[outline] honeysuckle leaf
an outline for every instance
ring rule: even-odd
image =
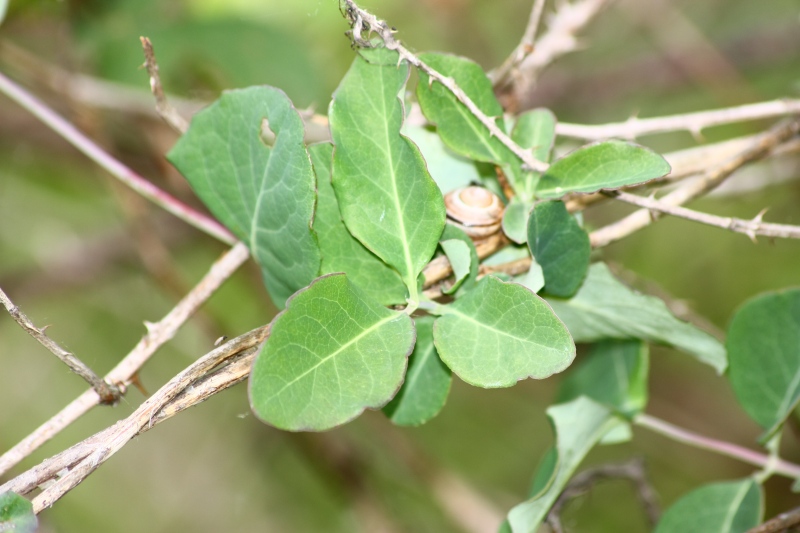
[[[282,308],[290,295],[308,284],[317,276],[320,265],[320,254],[316,238],[311,229],[315,200],[315,181],[310,159],[303,142],[304,131],[303,122],[287,96],[277,88],[260,86],[240,90],[226,91],[216,102],[193,117],[190,128],[179,140],[168,156],[212,213],[240,239],[246,243],[260,265],[267,288],[275,304]],[[262,122],[266,119],[275,137],[274,146],[267,146],[260,137]]]
[[[287,308],[273,320],[269,339],[254,363],[249,380],[250,407],[262,421],[281,429],[321,431],[348,422],[368,408],[375,409],[382,407],[394,396],[402,382],[408,356],[413,349],[415,337],[413,322],[406,313],[385,308],[370,298],[342,274],[331,274],[317,279],[308,287],[296,293],[287,303]]]
[[[638,338],[676,347],[692,355],[701,362],[708,364],[721,374],[726,368],[727,360],[724,346],[712,336],[690,324],[682,321],[673,316],[663,301],[655,297],[643,295],[632,290],[617,280],[604,263],[595,263],[589,268],[586,278],[575,296],[567,300],[548,297],[548,301],[559,318],[564,321],[576,342],[592,342],[604,339],[623,339]]]
[[[528,378],[543,379],[566,368],[575,357],[575,346],[567,330],[544,301],[528,289],[515,283],[505,283],[492,276],[487,276],[468,292],[451,304],[440,307],[442,315],[434,323],[434,340],[437,350],[445,364],[465,382],[485,388],[510,387],[520,380]]]
[[[544,289],[549,294],[561,297],[568,297],[574,294],[585,277],[589,264],[591,248],[588,235],[567,210],[563,202],[557,201],[546,201],[535,205],[528,220],[527,230],[529,247],[538,264],[542,267],[545,282]]]
[[[549,451],[537,472],[534,490],[539,489],[530,499],[514,507],[508,514],[508,522],[513,533],[535,533],[547,513],[585,456],[601,438],[623,422],[613,414],[610,409],[586,397],[580,397],[570,402],[550,407],[547,412],[556,437],[555,453]]]
[[[398,63],[397,53],[386,49],[363,50],[354,61],[335,93],[329,111],[330,126],[335,148],[332,169],[332,183],[343,219],[349,231],[371,251],[399,272],[409,291],[409,297],[415,304],[418,298],[417,277],[434,253],[445,223],[445,210],[441,192],[428,173],[423,159],[415,144],[400,134],[403,117],[403,105],[398,96],[408,78],[407,62]]]
[[[768,435],[774,432],[795,408],[800,400],[800,288],[761,295],[747,302],[736,312],[729,327],[726,344],[729,360],[729,375],[735,394],[747,413],[766,430]]]
[[[522,201],[518,197],[514,197],[506,207],[503,215],[502,224],[503,231],[509,239],[519,244],[525,244],[528,240],[528,217],[533,204],[529,202]]]
[[[523,113],[518,117],[511,134],[511,139],[523,148],[531,150],[535,159],[545,162],[549,161],[555,138],[556,118],[550,110],[543,108],[538,108]],[[520,199],[526,202],[533,200],[535,191],[541,174],[531,170],[523,170],[521,161],[517,160],[512,165],[512,173],[520,177],[518,181],[520,185],[519,190],[516,191]]]
[[[317,177],[318,200],[314,228],[317,234],[322,257],[320,274],[343,272],[348,275],[348,279],[366,292],[371,298],[384,305],[392,305],[405,303],[407,293],[405,285],[397,272],[366,248],[351,235],[342,221],[335,195],[330,182],[330,175],[332,155],[332,145],[327,143],[310,146],[309,150]]]
[[[9,491],[0,494],[0,531],[12,533],[33,533],[38,528],[38,521],[36,516],[33,511],[32,503],[27,499],[13,492]]]
[[[438,357],[433,341],[433,316],[415,318],[417,337],[414,349],[409,359],[408,368],[403,386],[391,402],[384,407],[384,412],[396,425],[413,426],[421,425],[434,417],[443,407],[449,392],[452,380],[451,372]]]
[[[750,477],[743,480],[710,484],[696,489],[682,497],[665,512],[655,529],[655,533],[680,533],[688,531],[701,531],[711,533],[743,533],[755,527],[761,522],[763,513],[763,496],[761,486]]]
[[[468,274],[456,289],[460,289],[461,292],[469,290],[474,286],[477,280],[479,264],[479,260],[474,243],[466,233],[461,229],[450,224],[446,224],[441,237],[442,241],[447,240],[457,240],[463,243],[468,248],[470,261]]]
[[[586,193],[606,189],[613,189],[641,183],[664,176],[670,172],[670,166],[662,156],[647,148],[633,143],[616,140],[611,140],[590,144],[578,149],[555,161],[541,177],[536,190],[536,195],[542,199],[559,198],[569,193],[578,192]]]
[[[454,282],[451,287],[443,291],[446,294],[451,294],[455,292],[470,273],[471,258],[469,246],[461,240],[455,239],[449,239],[439,242],[448,259],[452,267],[454,276]]]

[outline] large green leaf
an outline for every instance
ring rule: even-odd
[[[330,175],[332,155],[332,145],[327,143],[310,146],[309,150],[317,177],[318,201],[314,227],[318,237],[322,258],[320,274],[343,272],[347,274],[349,280],[361,288],[373,299],[385,305],[401,304],[406,301],[406,287],[398,273],[367,249],[351,235],[342,221],[334,192],[330,182]]]
[[[427,316],[415,319],[417,338],[414,350],[409,359],[408,370],[402,387],[393,400],[384,408],[384,412],[395,424],[416,426],[425,423],[436,415],[443,407],[449,392],[452,380],[451,372],[441,361],[436,351],[433,341],[433,317]]]
[[[31,502],[25,498],[11,491],[0,494],[0,531],[12,533],[32,533],[37,529],[38,521],[36,516],[33,511],[33,507]]]
[[[278,89],[263,86],[225,92],[219,100],[193,117],[191,126],[168,155],[169,159],[188,180],[198,195],[217,218],[248,246],[261,266],[265,282],[275,304],[282,308],[289,296],[312,281],[319,274],[320,254],[315,236],[311,229],[315,199],[315,181],[310,159],[303,143],[303,122],[285,94]],[[271,149],[259,138],[263,119],[269,120],[269,126],[276,138]]]
[[[763,514],[763,498],[761,486],[750,478],[743,480],[710,484],[697,489],[683,496],[666,511],[655,529],[655,533],[682,533],[693,531],[707,533],[743,533],[758,525]]]
[[[442,360],[465,382],[487,388],[512,386],[518,381],[529,377],[543,379],[566,368],[575,357],[575,346],[567,330],[544,301],[528,289],[515,283],[505,283],[492,276],[487,276],[470,291],[449,305],[439,307],[443,315],[434,324],[434,342]]]
[[[325,430],[351,420],[368,408],[378,408],[386,404],[400,387],[406,367],[407,357],[413,349],[415,334],[413,323],[406,313],[390,310],[373,301],[342,274],[332,274],[318,279],[307,288],[296,293],[287,303],[287,308],[274,319],[269,339],[254,363],[249,382],[250,403],[253,410],[260,419],[278,428],[290,430]]]
[[[606,434],[622,423],[609,409],[585,397],[579,397],[571,402],[550,407],[547,411],[556,436],[555,458],[551,450],[540,466],[541,473],[537,472],[535,486],[539,491],[528,500],[514,507],[508,514],[508,520],[513,533],[534,533],[582,460],[595,444]]]
[[[350,232],[375,254],[399,272],[409,290],[410,299],[415,305],[418,297],[417,277],[434,253],[445,223],[445,210],[441,192],[428,173],[423,159],[417,147],[399,132],[403,121],[403,106],[398,96],[408,77],[408,65],[404,62],[398,64],[398,53],[385,49],[363,50],[355,60],[336,91],[330,107],[330,126],[335,148],[332,173],[332,182],[343,219]]]
[[[583,395],[612,408],[630,418],[643,411],[647,404],[648,394],[647,382],[649,363],[649,352],[647,344],[639,340],[611,340],[600,342],[592,346],[590,352],[580,358],[569,371],[560,385],[556,403],[564,403]]]
[[[710,365],[720,373],[724,371],[727,363],[725,349],[715,338],[691,325],[676,318],[672,315],[663,301],[655,297],[639,294],[615,279],[605,264],[597,263],[590,267],[586,278],[575,296],[568,300],[552,298],[547,299],[555,312],[565,323],[576,342],[592,342],[608,338],[619,339],[639,338],[655,342],[671,345],[693,355],[700,361]]]
[[[670,166],[663,157],[649,149],[633,143],[615,140],[590,144],[572,152],[552,164],[540,179],[535,193],[541,198],[559,198],[569,193],[576,192],[588,193],[603,189],[613,189],[645,182],[665,175],[671,171]]]
[[[749,301],[737,311],[730,325],[726,342],[729,356],[729,377],[737,397],[749,415],[771,433],[780,425],[796,406],[800,398],[800,288],[758,296]]]
[[[523,148],[532,150],[534,158],[548,163],[555,140],[556,118],[550,110],[543,108],[526,111],[518,117],[511,134],[511,138]],[[532,200],[541,174],[530,170],[523,170],[521,161],[517,161],[511,164],[512,174],[520,176],[519,182],[521,186],[516,192],[521,199],[527,202]]]
[[[586,275],[589,264],[591,248],[588,235],[568,211],[562,201],[542,202],[535,205],[528,220],[528,244],[532,254],[543,271],[545,282],[544,290],[552,296],[567,297],[575,293]]]

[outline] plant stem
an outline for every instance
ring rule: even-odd
[[[643,413],[634,418],[634,423],[679,442],[727,456],[758,467],[770,467],[772,472],[794,479],[800,478],[800,465],[788,462],[782,459],[773,457],[727,442],[700,435],[657,418]]]

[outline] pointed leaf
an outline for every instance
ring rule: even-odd
[[[452,380],[451,372],[438,357],[433,341],[433,317],[428,316],[415,319],[417,338],[414,350],[409,359],[409,363],[404,383],[397,395],[384,409],[384,413],[397,425],[416,426],[423,424],[434,417],[443,407],[449,392]]]
[[[0,531],[14,533],[32,533],[38,528],[38,521],[36,516],[33,511],[32,503],[27,499],[13,492],[10,491],[0,494]]]
[[[585,397],[580,397],[571,402],[550,407],[547,411],[556,436],[556,463],[554,468],[552,457],[542,463],[544,475],[537,473],[535,487],[541,489],[527,501],[516,506],[509,512],[508,519],[513,533],[534,533],[582,460],[595,444],[606,434],[621,423],[609,409]],[[551,473],[550,477],[545,481],[547,473]]]
[[[357,57],[335,93],[330,109],[330,126],[335,147],[332,182],[343,219],[350,232],[375,254],[399,272],[409,290],[411,300],[417,300],[417,277],[433,254],[444,226],[445,210],[441,192],[428,173],[423,159],[417,147],[410,140],[399,133],[403,118],[403,106],[398,96],[408,77],[408,65],[404,62],[397,64],[397,53],[386,49],[370,50],[370,61]]]
[[[602,341],[594,345],[589,353],[579,359],[561,383],[556,403],[564,403],[583,395],[611,408],[629,418],[643,411],[647,403],[648,394],[647,385],[649,362],[649,352],[647,344],[639,340],[624,340],[620,341]]]
[[[451,239],[447,240],[442,240],[440,244],[448,259],[452,267],[454,276],[454,283],[450,288],[443,290],[444,294],[451,294],[455,292],[470,273],[470,266],[471,262],[470,249],[463,241],[456,239]]]
[[[341,219],[338,204],[330,180],[332,145],[327,143],[310,146],[309,150],[317,177],[318,202],[314,225],[319,241],[322,260],[320,274],[343,272],[348,275],[348,279],[366,292],[371,298],[384,305],[392,305],[405,303],[407,293],[405,285],[397,272],[372,253],[350,234]]]
[[[274,318],[269,339],[254,363],[249,382],[250,404],[256,415],[265,422],[281,429],[322,431],[344,423],[358,416],[367,408],[376,409],[386,404],[400,387],[409,354],[414,346],[414,326],[407,314],[387,309],[372,300],[342,274],[332,274],[318,279],[307,288],[296,293],[287,303],[287,309]]]
[[[217,218],[246,243],[261,266],[265,282],[275,304],[281,308],[289,296],[312,281],[317,275],[320,264],[320,255],[316,239],[311,229],[315,198],[315,181],[310,160],[303,143],[304,130],[302,121],[286,95],[278,89],[263,86],[225,92],[219,100],[193,117],[191,126],[168,155],[169,159],[188,180],[197,194]],[[262,122],[265,118],[276,137],[272,148],[265,145],[260,137]]]
[[[474,286],[477,280],[479,264],[479,260],[474,243],[466,233],[461,229],[450,224],[446,224],[441,237],[442,241],[447,240],[458,240],[465,244],[468,248],[470,257],[469,272],[467,278],[460,284],[460,292],[468,291]]]
[[[588,235],[567,210],[563,202],[556,201],[552,202],[541,202],[535,205],[528,220],[528,243],[532,254],[542,268],[545,280],[545,291],[553,296],[568,297],[575,293],[585,276],[589,265],[591,248]]]
[[[543,379],[566,368],[574,359],[575,347],[565,327],[543,300],[523,286],[513,283],[505,283],[492,276],[487,276],[472,290],[448,306],[441,306],[442,316],[436,320],[434,327],[434,342],[442,360],[465,382],[487,388],[512,386],[518,381],[529,377]]]
[[[526,111],[518,117],[510,138],[523,148],[531,149],[535,159],[545,162],[549,161],[555,138],[556,118],[550,110],[543,108]],[[518,180],[521,186],[517,192],[520,198],[526,201],[532,201],[541,173],[522,169],[522,162],[518,160],[511,163],[512,174],[519,176]]]
[[[528,218],[533,204],[529,202],[521,201],[518,197],[514,197],[506,207],[503,216],[502,225],[503,231],[510,239],[518,244],[525,244],[528,240]]]
[[[794,409],[800,400],[800,289],[792,289],[759,296],[747,302],[736,313],[729,328],[726,346],[729,354],[729,378],[739,401],[750,416],[771,434]]]
[[[666,511],[655,529],[655,533],[681,533],[689,531],[701,531],[705,533],[743,533],[758,525],[763,514],[763,496],[761,488],[753,479],[748,478],[743,480],[710,484],[697,489],[683,496]]]
[[[568,300],[552,298],[547,299],[555,312],[565,323],[576,342],[591,342],[608,338],[621,339],[639,338],[655,342],[671,345],[695,356],[698,360],[711,366],[719,373],[723,372],[727,364],[725,349],[715,338],[692,325],[675,318],[661,299],[637,293],[615,279],[604,263],[595,263],[590,267],[586,278],[576,295]]]
[[[426,162],[429,173],[444,194],[455,189],[465,187],[471,184],[481,182],[481,175],[473,161],[456,153],[446,146],[439,135],[434,131],[426,127],[410,124],[406,122],[400,131],[413,141],[419,148]]]
[[[633,143],[613,140],[591,144],[574,151],[552,164],[539,181],[536,193],[539,198],[559,198],[569,193],[576,192],[588,193],[603,189],[613,189],[645,182],[668,174],[671,170],[669,165],[663,157],[649,149]]]

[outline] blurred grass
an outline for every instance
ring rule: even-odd
[[[456,381],[444,413],[422,428],[393,429],[379,413],[369,413],[351,424],[321,435],[303,436],[282,433],[259,424],[249,413],[244,385],[228,391],[141,436],[42,517],[43,531],[372,531],[385,519],[398,531],[461,531],[432,500],[428,483],[434,465],[457,472],[502,510],[510,507],[525,495],[532,471],[552,438],[544,412],[557,387],[558,377],[542,382],[524,382],[509,390],[476,390]],[[180,294],[199,279],[224,247],[126,194],[99,170],[7,100],[0,100],[0,284],[39,325],[52,324],[49,334],[101,373],[109,369],[140,339],[143,320],[160,320]],[[147,89],[138,36],[152,37],[168,92],[210,101],[223,89],[265,83],[280,86],[300,107],[314,105],[321,113],[353,56],[335,0],[257,1],[186,0],[182,2],[80,0],[58,3],[29,0],[12,4],[0,36],[65,69]],[[682,71],[679,59],[666,61],[650,27],[634,21],[625,4],[607,10],[585,33],[586,50],[567,56],[545,72],[534,96],[565,121],[596,122],[687,111],[797,94],[800,67],[795,1],[714,0],[673,4],[725,55],[739,77],[726,89],[706,85]],[[788,241],[750,243],[747,237],[667,218],[602,252],[602,257],[654,282],[722,329],[741,302],[757,293],[797,284],[800,244]],[[442,50],[472,57],[488,69],[500,63],[523,31],[530,3],[526,1],[437,0],[380,2],[362,3],[400,29],[399,37],[414,50]],[[6,317],[0,317],[0,448],[7,449],[85,389],[82,383]],[[759,431],[738,407],[726,381],[682,354],[656,347],[651,368],[651,413],[708,435],[754,446]],[[274,312],[256,269],[251,265],[237,273],[204,308],[141,372],[150,393],[210,347],[218,335],[234,336],[269,321]],[[187,201],[195,202],[186,186],[162,161],[175,137],[156,122],[119,113],[94,111],[43,89],[49,101],[136,170]],[[621,460],[637,453],[645,456],[665,506],[701,483],[745,476],[752,471],[744,465],[637,430],[633,443],[594,450],[588,463]],[[566,508],[565,523],[577,532],[647,531],[646,522],[629,485],[608,481]],[[798,224],[799,181],[738,195],[705,199],[692,205],[712,213],[749,218],[768,205],[767,220]],[[131,412],[143,398],[133,389],[118,408],[96,409],[23,463],[29,467]],[[169,286],[152,275],[136,245],[141,224],[163,241],[176,282]],[[767,516],[800,503],[783,479],[768,482]],[[662,151],[695,144],[687,134],[644,139]],[[586,217],[590,225],[614,219],[629,208],[609,204]],[[708,140],[755,132],[762,124],[710,129]],[[791,460],[800,460],[795,427],[789,426],[784,453]],[[421,462],[421,469],[399,459],[404,451]]]

